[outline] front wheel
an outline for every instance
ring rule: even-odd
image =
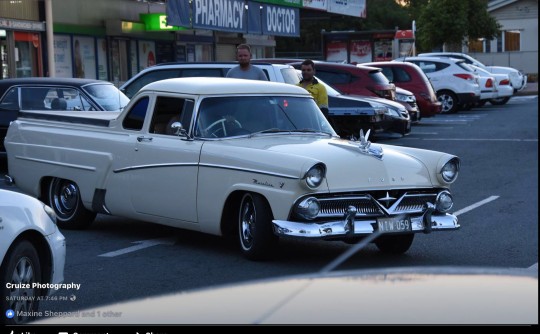
[[[374,241],[377,247],[381,252],[391,254],[402,254],[406,252],[411,246],[414,238],[414,234],[385,235],[381,236]]]
[[[91,225],[97,215],[94,212],[87,210],[84,206],[81,199],[79,187],[73,181],[57,178],[55,178],[50,182],[48,194],[49,206],[52,207],[57,216],[57,223],[59,227],[67,229],[84,229]]]
[[[0,288],[3,293],[0,302],[0,307],[3,313],[2,317],[6,324],[22,324],[34,319],[38,309],[38,298],[41,294],[39,288],[32,285],[35,283],[41,283],[41,265],[38,254],[34,246],[28,240],[23,240],[16,243],[6,256],[4,265],[0,269]],[[9,288],[7,283],[10,283]]]
[[[260,260],[267,259],[271,254],[277,243],[278,239],[273,233],[272,226],[272,213],[269,205],[261,195],[250,193],[246,193],[242,198],[240,206],[240,210],[238,220],[238,231],[241,250],[246,257],[251,260]]]

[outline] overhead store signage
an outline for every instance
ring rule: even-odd
[[[289,36],[300,37],[299,16],[299,8],[286,7],[269,5],[264,5],[263,8],[262,24],[263,30],[263,34],[268,35]]]
[[[333,13],[341,14],[345,15],[365,18],[367,13],[366,8],[366,0],[328,0],[328,7],[327,11]]]
[[[266,3],[283,6],[290,7],[296,7],[301,8],[303,5],[303,1],[301,0],[256,0],[257,2]],[[306,0],[304,0],[305,3]]]
[[[303,8],[314,9],[318,10],[327,11],[327,5],[328,7],[327,0],[303,0]]]
[[[192,20],[194,28],[219,30],[222,31],[243,32],[247,30],[247,27],[245,21],[245,4],[243,0],[194,0],[192,3]]]
[[[167,17],[165,13],[151,13],[147,14],[139,14],[140,20],[142,22],[145,24],[145,31],[172,31],[181,30],[180,26],[172,26],[167,24]]]
[[[256,34],[300,37],[300,20],[299,9],[291,6],[285,7],[250,1],[238,0],[194,0],[190,3],[186,0],[168,0],[167,5],[167,17],[166,21],[168,25],[211,30]],[[289,3],[295,3],[301,0],[280,0]]]

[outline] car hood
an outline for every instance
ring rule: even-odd
[[[260,135],[249,138],[241,138],[209,142],[204,145],[201,155],[201,164],[227,166],[231,168],[241,168],[266,173],[276,174],[291,178],[301,178],[310,167],[322,161],[327,167],[326,176],[328,191],[352,191],[361,186],[368,186],[373,189],[434,187],[438,181],[433,170],[428,170],[426,166],[437,166],[441,159],[453,157],[449,154],[438,152],[392,146],[372,144],[370,148],[381,147],[384,155],[379,159],[375,155],[362,153],[359,147],[360,143],[314,135],[297,135],[280,133],[273,135]]]
[[[386,269],[345,271],[270,279],[182,293],[176,293],[163,296],[110,305],[91,310],[75,311],[73,316],[46,319],[33,324],[76,324],[81,322],[80,315],[88,315],[83,321],[87,324],[289,324],[538,324],[538,276],[526,269],[496,269],[441,267],[411,267]],[[117,316],[104,315],[103,309]],[[92,316],[100,311],[102,317]]]

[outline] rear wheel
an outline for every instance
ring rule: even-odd
[[[452,92],[451,91],[443,90],[444,91],[437,92],[437,98],[442,104],[442,109],[441,113],[454,113],[458,111],[458,107],[459,107],[457,96]]]
[[[50,183],[48,192],[49,206],[53,208],[57,216],[57,223],[61,228],[70,229],[83,229],[92,224],[97,214],[85,208],[81,200],[80,191],[76,183],[69,180],[54,178]]]
[[[502,97],[504,98],[500,98],[490,99],[489,102],[493,105],[503,105],[507,103],[510,99],[512,97]]]
[[[374,241],[379,250],[385,253],[392,254],[402,254],[406,252],[411,246],[414,238],[414,234],[385,235],[381,236]]]
[[[251,260],[260,260],[269,258],[279,239],[273,234],[272,227],[272,213],[270,207],[266,201],[261,195],[251,193],[247,193],[242,197],[238,219],[238,231],[241,250],[246,257]]]
[[[37,297],[41,295],[40,289],[33,287],[33,283],[41,283],[41,264],[36,250],[32,243],[26,240],[23,240],[16,243],[6,256],[4,265],[0,269],[0,288],[4,297],[0,301],[0,305],[2,312],[6,312],[5,324],[21,324],[33,320],[35,317],[31,315],[38,311],[38,301]],[[8,310],[13,312],[8,316]],[[7,283],[13,284],[8,288]]]

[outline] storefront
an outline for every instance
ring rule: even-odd
[[[43,76],[43,60],[42,33],[46,30],[43,22],[0,18],[0,79],[9,78]]]

